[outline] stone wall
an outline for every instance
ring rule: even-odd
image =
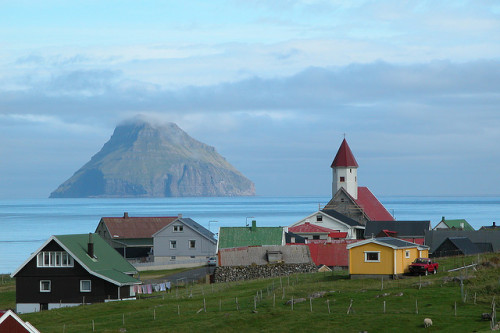
[[[247,280],[261,278],[267,278],[281,276],[286,276],[291,274],[316,272],[317,268],[313,263],[291,264],[278,263],[278,264],[259,265],[241,266],[229,266],[217,267],[214,273],[214,282],[230,282],[242,280]]]

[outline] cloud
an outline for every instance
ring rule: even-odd
[[[421,173],[427,173],[430,181],[447,170],[459,179],[473,167],[473,161],[486,157],[500,164],[500,154],[495,144],[500,140],[498,108],[500,104],[500,60],[480,60],[465,63],[442,61],[408,65],[377,62],[336,67],[312,67],[292,75],[272,78],[253,77],[238,81],[206,86],[191,86],[179,89],[168,89],[146,82],[128,80],[124,73],[112,70],[66,71],[48,77],[46,84],[15,92],[7,91],[0,92],[0,118],[5,130],[0,139],[5,143],[14,130],[25,142],[29,138],[61,154],[38,164],[49,170],[56,159],[60,174],[69,176],[99,149],[120,121],[139,114],[176,123],[191,136],[214,147],[236,167],[256,183],[259,195],[303,194],[328,194],[330,178],[329,165],[345,132],[358,161],[365,169],[360,177],[366,185],[374,186],[375,193],[392,194],[436,193],[439,189],[424,188],[422,184],[415,185],[400,170],[406,170],[421,178]],[[482,193],[492,193],[486,182],[478,181],[476,190]],[[461,194],[470,191],[456,183],[449,189]],[[37,155],[26,144],[23,148],[23,156]],[[390,185],[382,180],[385,174],[395,175]],[[48,193],[58,185],[52,176],[52,183],[46,186]],[[73,146],[79,146],[79,152],[61,153]],[[439,190],[443,195],[447,187],[442,186]],[[64,157],[70,157],[71,161],[64,162]],[[92,139],[86,146],[86,137]],[[286,178],[293,176],[294,182]]]

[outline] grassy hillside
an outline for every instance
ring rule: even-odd
[[[498,300],[500,295],[500,255],[490,255],[480,258],[481,262],[476,271],[472,269],[447,273],[441,270],[439,274],[426,277],[410,277],[398,280],[360,280],[349,280],[346,272],[299,274],[281,278],[263,279],[238,283],[207,285],[201,284],[176,287],[171,293],[157,293],[139,300],[90,305],[23,315],[23,319],[33,323],[41,332],[92,332],[93,327],[98,332],[223,332],[246,331],[283,332],[294,330],[309,332],[357,332],[365,330],[372,332],[409,332],[423,330],[423,318],[432,318],[434,325],[427,331],[452,332],[490,331],[490,322],[481,320],[481,313],[490,312],[493,299]],[[440,260],[440,265],[447,269],[478,261],[478,256],[464,258],[452,258]],[[13,282],[7,282],[1,289],[0,308],[12,305]],[[284,302],[293,298],[306,298],[292,307]],[[309,299],[315,292],[325,292],[323,297]],[[464,277],[463,289],[458,279],[452,278]]]

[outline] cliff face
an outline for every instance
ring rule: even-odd
[[[117,126],[111,138],[96,155],[70,178],[49,195],[52,198],[85,197],[168,197],[191,196],[248,196],[255,195],[254,184],[218,154],[214,148],[193,139],[173,123],[159,126],[140,120],[136,120]]]

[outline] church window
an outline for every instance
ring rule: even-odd
[[[340,178],[340,182],[345,182],[345,177],[341,176]]]

